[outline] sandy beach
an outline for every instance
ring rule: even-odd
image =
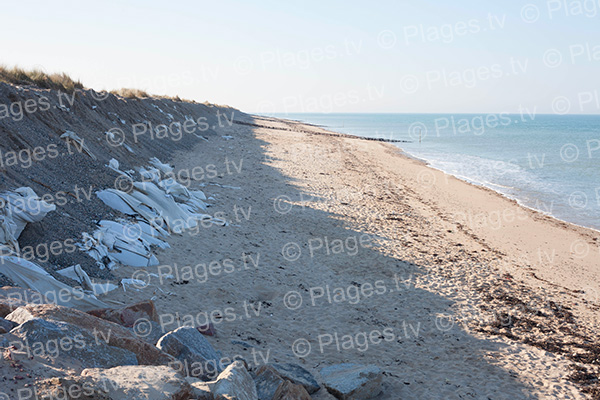
[[[145,280],[148,286],[112,292],[102,300],[126,304],[153,298],[165,329],[212,322],[218,334],[211,341],[223,355],[240,354],[250,366],[279,361],[300,363],[319,379],[319,368],[338,361],[377,365],[385,371],[381,399],[489,398],[494,399],[553,398],[586,398],[582,391],[593,381],[573,382],[586,371],[595,372],[599,352],[596,332],[600,287],[597,268],[599,257],[599,232],[565,223],[526,208],[487,189],[458,180],[406,156],[393,144],[329,135],[319,127],[258,116],[228,128],[225,136],[197,144],[193,150],[177,153],[169,161],[178,172],[198,168],[216,173],[191,183],[191,188],[201,188],[214,200],[210,212],[229,221],[229,226],[210,225],[169,239],[171,248],[157,252],[161,265],[145,270],[122,266],[114,273],[119,277]],[[312,398],[332,398],[324,389]]]
[[[4,44],[0,66],[0,400],[519,400],[523,399],[600,400],[600,9],[600,0],[548,0],[544,2],[272,2],[63,2],[32,1],[7,3],[3,9]]]

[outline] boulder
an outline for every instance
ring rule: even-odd
[[[55,377],[48,379],[37,381],[35,385],[31,385],[26,388],[19,389],[18,396],[19,399],[41,399],[82,400],[112,400],[108,393],[103,389],[103,385],[99,385],[89,377],[72,376],[66,377]]]
[[[272,398],[272,400],[311,400],[311,396],[307,391],[302,385],[292,383],[286,380],[279,387]]]
[[[158,315],[154,304],[152,300],[147,300],[135,304],[120,308],[108,308],[92,310],[87,312],[89,314],[118,324],[127,327],[133,327],[138,320],[141,319],[149,321],[159,322]]]
[[[263,365],[258,369],[256,373],[255,382],[258,398],[260,400],[272,400],[279,387],[284,383],[284,379],[278,374],[274,368],[268,365]]]
[[[153,321],[149,321],[137,320],[134,326],[128,329],[136,335],[140,339],[155,346],[161,337],[167,333],[159,323]]]
[[[349,363],[339,364],[326,367],[321,370],[321,375],[326,389],[337,398],[344,400],[348,399],[357,400],[370,399],[375,397],[381,393],[382,371],[377,366],[371,365],[367,366]]]
[[[71,308],[56,305],[47,304],[43,305],[28,305],[20,307],[5,318],[19,324],[21,324],[35,318],[39,318],[54,322],[55,321],[66,322],[86,330],[96,337],[104,341],[109,345],[131,351],[136,355],[138,364],[143,365],[167,365],[173,361],[172,357],[161,351],[156,347],[139,339],[138,337],[126,328],[114,323],[101,319],[95,317],[84,312]]]
[[[181,327],[162,336],[156,346],[160,349],[176,358],[181,363],[175,364],[171,366],[188,376],[197,377],[205,380],[214,378],[218,373],[222,371],[218,355],[212,346],[208,341],[196,328],[190,327]]]
[[[311,394],[319,390],[320,386],[319,385],[311,373],[299,365],[290,363],[280,363],[276,364],[270,364],[281,377],[292,382],[293,383],[302,385],[307,391]]]
[[[17,324],[13,322],[0,317],[0,334],[4,334],[8,332],[17,326]]]
[[[37,291],[15,287],[5,286],[0,289],[0,317],[4,318],[19,307],[29,304],[48,304],[51,302]]]
[[[48,357],[54,360],[60,358],[62,363],[68,358],[72,359],[74,365],[78,365],[82,368],[109,368],[121,365],[137,365],[137,359],[135,354],[127,350],[109,345],[78,326],[63,322],[51,322],[36,318],[25,322],[13,329],[11,333],[20,339],[21,350],[26,352],[31,357]],[[17,344],[13,341],[12,345]]]
[[[87,369],[82,372],[82,377],[90,377],[95,383],[96,387],[100,387],[105,390],[109,399],[114,400],[132,399],[141,400],[186,400],[194,398],[191,386],[185,379],[169,367],[163,366],[122,366],[109,369]]]
[[[256,388],[254,381],[246,369],[243,362],[239,361],[236,361],[230,365],[221,373],[220,373],[215,382],[210,384],[212,393],[215,400],[258,400]]]
[[[196,378],[188,377],[186,379],[190,384],[192,388],[193,395],[195,400],[214,400],[213,396],[211,392],[211,385],[210,387],[211,382],[205,382]]]
[[[18,342],[16,343],[21,344],[21,339],[18,337],[9,332],[4,334],[0,335],[0,347],[12,347],[11,343],[14,342]]]
[[[4,318],[13,311],[17,309],[18,307],[26,305],[27,303],[17,299],[12,298],[0,297],[0,318]]]

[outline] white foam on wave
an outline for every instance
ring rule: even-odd
[[[456,154],[431,151],[417,152],[401,148],[410,157],[422,160],[430,167],[451,175],[463,181],[490,189],[509,199],[516,201],[519,205],[552,217],[560,221],[596,230],[600,227],[595,225],[586,213],[579,215],[573,214],[569,204],[565,202],[565,197],[568,197],[568,191],[557,182],[551,182],[545,181],[538,177],[531,171],[517,165],[472,155]]]

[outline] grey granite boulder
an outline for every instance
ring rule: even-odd
[[[257,370],[255,380],[258,397],[259,400],[272,400],[276,392],[280,386],[284,383],[284,379],[280,376],[272,366],[267,365],[263,365]]]
[[[161,350],[173,356],[179,361],[179,365],[172,365],[173,368],[188,376],[197,377],[204,380],[212,379],[223,370],[219,360],[219,356],[207,339],[196,328],[190,327],[181,327],[162,336],[156,345]]]
[[[126,328],[115,323],[98,318],[86,313],[73,308],[65,307],[51,304],[35,305],[29,305],[19,307],[5,318],[18,324],[22,324],[30,320],[37,318],[53,322],[62,322],[70,324],[86,331],[111,346],[118,347],[133,352],[137,358],[138,364],[143,365],[166,365],[176,361],[172,356],[161,351],[155,346],[140,340],[136,335]]]
[[[290,363],[278,363],[274,364],[270,364],[281,377],[292,382],[293,383],[302,385],[307,391],[311,394],[319,390],[320,386],[319,385],[311,373],[299,365]]]
[[[324,385],[329,392],[337,398],[343,400],[349,399],[356,400],[364,400],[373,398],[381,393],[382,371],[377,366],[371,365],[366,366],[356,364],[346,363],[326,367],[321,370],[321,375],[323,379]]]
[[[3,334],[8,332],[17,326],[17,324],[13,322],[0,317],[0,334]]]
[[[246,369],[243,362],[239,361],[236,361],[230,365],[221,373],[220,373],[215,382],[211,386],[211,392],[213,395],[215,400],[258,400],[255,382],[254,381]]]
[[[100,336],[96,337],[88,331],[70,323],[56,321],[52,322],[37,318],[33,318],[14,328],[10,333],[19,338],[19,344],[30,356],[47,357],[54,359],[61,359],[70,358],[83,368],[110,368],[123,365],[138,365],[137,359],[134,353],[125,349],[108,345]]]
[[[185,377],[186,381],[190,384],[192,388],[193,398],[196,400],[214,400],[213,395],[211,392],[211,382],[205,382],[193,377]]]
[[[123,400],[127,399],[144,400],[182,400],[195,399],[192,388],[188,382],[174,370],[166,366],[124,366],[108,369],[87,369],[82,372],[81,377],[91,379],[97,386],[105,389],[107,398],[111,400]],[[88,399],[79,392],[80,400]],[[103,399],[106,397],[93,397],[93,399]]]
[[[154,346],[155,346],[160,339],[167,333],[159,323],[152,321],[148,321],[138,320],[132,328],[126,328],[128,329],[141,340]]]
[[[294,384],[286,380],[279,387],[271,400],[311,400],[311,396],[309,394],[303,386],[298,384]]]

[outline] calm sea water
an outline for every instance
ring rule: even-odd
[[[425,161],[433,167],[472,183],[490,188],[525,205],[569,222],[600,230],[600,115],[533,115],[523,114],[277,114],[273,116],[321,125],[333,131],[363,136],[406,140],[410,142],[397,144],[404,152]]]

